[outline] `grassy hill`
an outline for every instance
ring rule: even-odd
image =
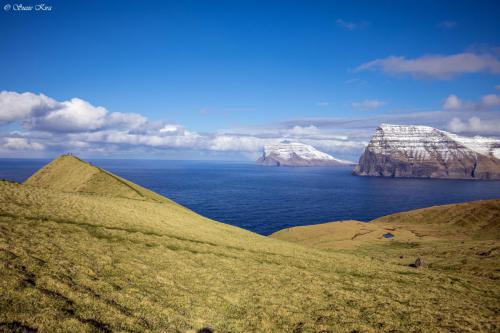
[[[72,155],[62,155],[34,174],[25,181],[25,184],[66,192],[75,192],[90,193],[134,199],[162,202],[166,202],[171,201],[166,198],[140,186],[88,163]]]
[[[498,282],[498,260],[495,240],[466,240],[476,244],[476,252],[491,251],[488,255],[464,253],[460,259],[469,260],[469,256],[479,257],[478,265],[490,268],[479,274],[451,266],[416,269],[408,266],[416,257],[395,258],[396,247],[357,251],[342,249],[324,250],[262,236],[205,218],[154,193],[71,156],[62,156],[37,173],[24,184],[0,181],[0,332],[196,332],[206,328],[205,332],[399,332],[474,331],[491,332],[499,330],[500,292]],[[448,241],[459,247],[461,242],[453,239]],[[398,247],[406,252],[408,242]]]
[[[361,245],[365,245],[369,242],[377,242],[381,244],[386,244],[392,240],[407,242],[441,240],[496,240],[500,238],[500,199],[496,199],[432,207],[394,214],[378,218],[368,223],[356,221],[343,221],[314,225],[287,228],[274,233],[271,237],[324,249],[349,248]],[[388,239],[383,236],[388,233],[392,234],[392,238]]]
[[[269,237],[336,253],[342,253],[372,257],[394,264],[408,263],[408,259],[424,258],[428,270],[459,273],[463,276],[482,276],[494,281],[500,279],[500,199],[430,207],[384,216],[368,223],[356,221],[344,221],[282,229]],[[386,239],[383,235],[392,236]]]

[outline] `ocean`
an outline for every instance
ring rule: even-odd
[[[343,220],[355,220],[366,221],[392,213],[436,205],[483,199],[500,198],[500,181],[443,180],[429,179],[401,179],[351,176],[351,168],[311,167],[307,168],[265,167],[248,162],[132,160],[89,160],[94,164],[147,188],[166,196],[200,214],[218,221],[234,225],[260,234],[267,235],[283,228]],[[49,161],[39,159],[0,159],[0,178],[22,182]]]

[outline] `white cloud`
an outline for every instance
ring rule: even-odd
[[[455,95],[450,95],[443,101],[443,105],[442,106],[444,110],[457,110],[461,108],[462,107],[462,103],[460,99]]]
[[[37,95],[29,92],[20,94],[16,92],[2,91],[0,93],[0,124],[12,122],[24,119],[32,114],[34,115],[45,112],[43,110],[54,109],[58,103],[54,100],[42,94]]]
[[[329,102],[323,101],[319,102],[318,103],[317,101],[316,106],[321,107],[325,107],[329,106]]]
[[[172,124],[166,124],[161,128],[159,130],[160,133],[164,133],[173,134],[182,133],[183,129],[180,126]]]
[[[22,93],[3,91],[0,94],[0,124],[15,122],[19,122],[26,129],[38,131],[57,132],[63,133],[93,131],[108,128],[115,128],[138,129],[147,126],[148,121],[146,117],[135,113],[126,113],[116,112],[110,113],[103,107],[99,106],[95,106],[88,102],[79,98],[73,98],[69,100],[60,102],[53,99],[42,94],[37,95],[29,92]]]
[[[319,130],[316,126],[312,125],[308,126],[301,126],[295,125],[297,126],[294,126],[290,129],[286,130],[286,135],[296,136],[313,135],[319,134]]]
[[[362,29],[368,26],[369,24],[370,23],[365,21],[357,22],[349,22],[342,19],[337,19],[336,21],[337,25],[348,30],[352,30],[351,31],[358,29]]]
[[[366,140],[341,140],[337,139],[315,140],[305,139],[301,141],[312,146],[318,149],[329,152],[350,152],[354,151],[357,152],[361,152],[365,148],[369,141]]]
[[[107,110],[102,107],[96,107],[85,101],[78,98],[74,98],[68,101],[61,102],[56,109],[50,109],[40,116],[31,117],[23,123],[23,126],[32,129],[46,131],[77,132],[80,131],[95,130],[103,127],[106,121]]]
[[[385,102],[378,100],[363,100],[365,101],[354,102],[351,104],[353,108],[363,110],[375,110],[380,108],[386,104]]]
[[[500,107],[500,94],[489,94],[481,97],[479,101],[461,101],[460,98],[455,95],[451,95],[444,99],[442,106],[443,110],[449,111],[451,110],[474,111],[486,110],[495,109]]]
[[[458,118],[454,117],[448,124],[448,128],[451,132],[458,133],[459,133],[465,130],[467,126],[460,118]]]
[[[253,136],[245,136],[223,135],[217,135],[209,141],[208,147],[210,150],[221,151],[233,151],[254,152],[261,151],[264,145],[272,143],[276,143],[280,141],[280,138],[261,138]]]
[[[132,131],[124,130],[106,130],[102,131],[81,133],[75,133],[69,135],[72,140],[80,142],[84,142],[102,145],[113,144],[131,146],[140,146],[160,148],[184,148],[193,149],[202,148],[200,140],[202,137],[195,133],[183,130],[182,134],[172,135],[165,135],[159,131],[154,131],[144,134],[133,133]]]
[[[332,149],[347,150],[354,147],[358,148],[362,146],[357,140],[351,141],[347,136],[323,135],[319,135],[319,130],[313,126],[305,127],[295,126],[294,128],[282,131],[276,131],[274,136],[263,135],[263,136],[232,133],[207,134],[203,135],[197,133],[184,130],[182,135],[173,135],[165,136],[158,133],[140,134],[136,134],[125,131],[105,131],[85,133],[79,133],[71,134],[72,141],[77,142],[83,142],[101,145],[113,144],[117,145],[136,146],[170,149],[204,150],[213,151],[226,151],[253,153],[254,152],[261,152],[263,145],[277,143],[285,139],[292,139],[297,141],[304,142],[327,149]]]
[[[413,59],[409,59],[399,56],[391,56],[387,58],[374,60],[361,65],[355,71],[374,70],[380,70],[386,73],[393,74],[409,74],[415,77],[425,77],[439,79],[447,79],[462,74],[483,72],[496,74],[500,74],[500,61],[497,55],[485,53],[484,54],[464,53],[446,56],[442,55],[429,55]]]
[[[301,120],[293,121],[276,124],[270,127],[258,126],[260,127],[247,127],[221,131],[220,130],[219,134],[239,136],[252,136],[264,138],[270,138],[298,140],[308,139],[313,140],[327,140],[331,139],[336,140],[342,140],[346,141],[350,139],[345,133],[341,133],[336,130],[333,131],[327,128],[321,128],[313,124],[307,124],[301,125]],[[318,123],[322,125],[321,121]]]
[[[27,138],[21,137],[5,137],[4,139],[3,137],[3,142],[2,147],[11,150],[42,150],[45,148],[44,145],[37,142],[33,142]]]
[[[490,135],[500,135],[500,119],[489,120],[487,121],[482,121],[478,116],[474,116],[464,121],[457,117],[453,118],[448,124],[448,128],[451,132],[458,133],[468,133]]]
[[[482,107],[486,109],[495,107],[500,106],[500,95],[496,94],[490,94],[482,97],[480,103]]]
[[[107,122],[107,125],[112,128],[116,128],[117,127],[122,128],[137,129],[142,127],[146,125],[148,121],[147,118],[139,114],[133,113],[128,113],[114,112],[109,115]]]

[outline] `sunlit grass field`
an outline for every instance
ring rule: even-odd
[[[300,237],[265,237],[205,218],[169,200],[71,156],[63,156],[22,184],[0,181],[0,332],[198,332],[205,328],[205,332],[492,332],[499,331],[500,299],[498,245],[500,200],[453,206],[453,213],[474,208],[473,219],[465,214],[463,222],[450,222],[443,212],[433,216],[433,210],[421,212],[425,223],[410,215],[393,216],[341,232],[352,237],[362,228],[376,228],[372,235],[359,235],[351,239],[337,235],[333,229],[309,235],[310,241],[300,241]],[[380,233],[392,228],[397,228],[392,239],[380,238]],[[425,265],[420,268],[409,267],[419,256]],[[319,234],[329,245],[318,246],[314,240]],[[340,247],[331,238],[339,238]],[[293,229],[281,233],[295,234]]]

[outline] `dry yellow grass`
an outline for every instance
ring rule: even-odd
[[[397,228],[419,228],[425,231],[428,228],[434,231],[435,236],[442,238],[451,238],[498,239],[500,236],[500,199],[494,200],[487,200],[472,202],[431,207],[386,216],[373,220],[372,223],[383,225],[391,225]]]
[[[396,229],[392,226],[356,221],[339,221],[315,225],[295,227],[284,229],[274,233],[270,237],[322,249],[341,249],[357,247],[371,241],[378,241],[387,243],[387,241],[383,236],[387,233],[391,233],[395,235],[399,241],[403,241],[407,242],[416,240],[418,238],[412,231],[402,228]]]
[[[166,198],[140,186],[95,166],[76,157],[71,155],[62,155],[50,163],[27,179],[25,184],[66,192],[73,192],[90,193],[141,200],[149,200],[161,202],[172,202]]]
[[[207,219],[166,199],[160,200],[143,195],[135,198],[118,186],[110,186],[112,192],[106,192],[108,182],[115,184],[115,175],[98,179],[97,185],[91,180],[97,172],[75,158],[66,157],[51,165],[35,183],[36,177],[27,182],[41,186],[0,181],[0,331],[77,332],[195,332],[206,326],[215,332],[399,332],[498,331],[499,296],[497,250],[489,247],[496,240],[478,244],[477,249],[462,253],[461,259],[473,256],[479,258],[472,264],[491,267],[477,275],[466,264],[467,270],[444,263],[440,266],[416,269],[407,266],[415,257],[396,258],[395,252],[416,250],[395,242],[389,248],[375,247],[357,252],[349,250],[322,250],[266,237]],[[491,251],[488,255],[477,255],[474,251]]]
[[[281,230],[275,233],[271,237],[322,249],[351,248],[359,246],[365,246],[369,243],[388,244],[392,241],[407,242],[416,242],[444,240],[498,240],[500,236],[500,199],[489,200],[439,206],[421,209],[389,215],[374,220],[368,223],[356,221],[340,221],[314,225],[294,227]],[[390,232],[395,237],[387,239],[382,236]]]
[[[500,279],[500,240],[500,199],[430,207],[385,216],[367,223],[356,221],[343,221],[284,229],[274,233],[270,237],[332,252],[368,256],[394,264],[408,264],[408,260],[423,259],[427,270],[434,271],[459,273],[461,277],[468,276],[482,277],[494,281]],[[383,237],[388,233],[393,234],[392,238]]]

